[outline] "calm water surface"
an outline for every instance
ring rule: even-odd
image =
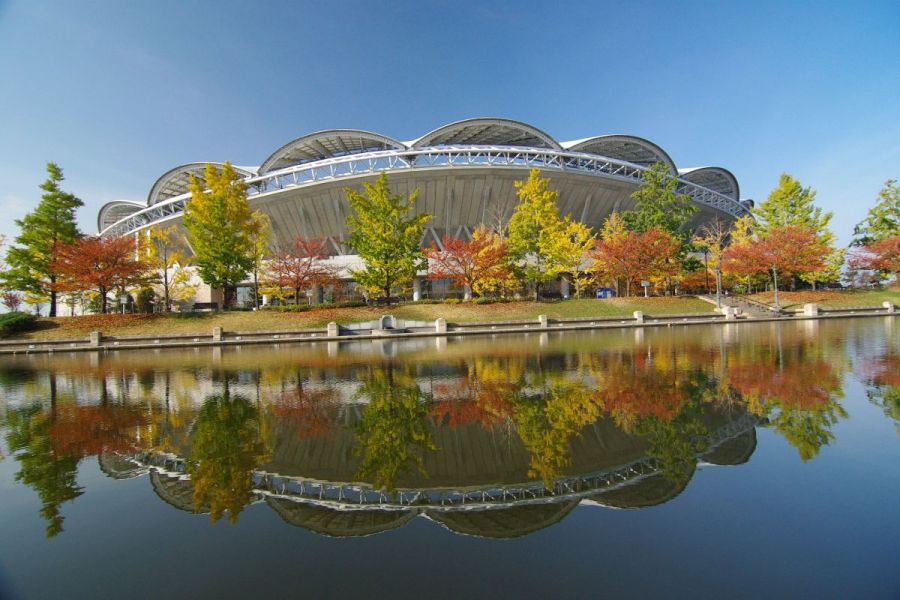
[[[391,597],[711,597],[900,598],[900,325],[890,318],[449,339],[120,353],[40,355],[0,359],[0,598],[161,598],[385,595]]]

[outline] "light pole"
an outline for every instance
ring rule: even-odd
[[[721,298],[721,270],[718,266],[714,270],[716,282],[716,303],[717,309],[722,309]]]

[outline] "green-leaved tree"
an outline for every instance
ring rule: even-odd
[[[810,187],[803,187],[800,182],[788,174],[781,174],[778,185],[769,195],[753,212],[757,219],[756,233],[765,238],[769,231],[790,226],[808,228],[815,232],[817,239],[829,248],[829,253],[824,259],[824,266],[822,270],[803,274],[799,278],[815,287],[817,282],[829,282],[838,280],[844,260],[844,249],[836,247],[835,236],[828,226],[833,215],[830,211],[826,212],[820,207],[815,205],[816,192]]]
[[[39,299],[45,298],[49,300],[49,317],[57,316],[56,275],[52,267],[53,249],[58,244],[70,244],[81,236],[75,220],[76,208],[83,206],[83,202],[72,194],[61,190],[60,184],[64,179],[62,169],[51,161],[47,166],[48,178],[40,187],[44,192],[37,207],[22,219],[14,221],[21,231],[6,256],[8,268],[4,276],[4,282],[7,287],[25,292],[29,297]]]
[[[630,196],[636,201],[635,208],[622,214],[626,227],[630,230],[642,233],[654,227],[658,227],[677,238],[684,243],[688,242],[690,232],[686,230],[685,225],[698,210],[688,195],[677,192],[678,180],[670,175],[668,168],[664,163],[656,162],[644,171],[643,184]]]
[[[257,234],[264,221],[259,214],[251,210],[247,197],[245,183],[228,161],[221,170],[214,165],[207,163],[204,174],[205,182],[192,177],[190,184],[191,199],[185,207],[183,223],[188,233],[188,240],[194,252],[200,278],[207,284],[224,290],[224,307],[232,305],[236,285],[245,279],[253,268]]]
[[[348,217],[349,244],[353,247],[365,265],[363,270],[351,270],[351,274],[359,285],[373,293],[380,293],[386,298],[390,298],[392,289],[410,284],[419,269],[426,267],[426,257],[420,245],[425,225],[432,219],[432,215],[425,213],[413,214],[418,188],[408,196],[391,193],[386,173],[382,172],[374,184],[364,183],[364,195],[346,186],[344,191],[354,214]]]
[[[865,219],[854,227],[852,246],[864,246],[870,243],[880,241],[900,234],[900,187],[895,179],[889,179],[880,192],[878,202],[869,210]]]

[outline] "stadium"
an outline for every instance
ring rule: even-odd
[[[345,221],[351,211],[342,188],[373,181],[383,171],[388,173],[392,191],[408,194],[419,188],[416,210],[434,215],[422,239],[422,246],[440,245],[444,235],[465,238],[481,223],[506,223],[517,202],[514,185],[536,166],[560,193],[559,211],[597,230],[609,213],[631,209],[634,203],[630,195],[641,184],[643,171],[651,164],[661,161],[678,180],[679,191],[689,196],[699,209],[689,225],[695,228],[716,218],[728,222],[748,212],[753,201],[741,201],[738,182],[733,173],[722,167],[679,168],[661,147],[643,138],[627,135],[603,135],[561,142],[530,124],[502,118],[474,118],[444,125],[412,141],[400,141],[378,133],[348,129],[327,130],[301,136],[280,147],[255,167],[235,167],[245,179],[251,208],[265,212],[272,221],[273,245],[288,246],[296,236],[325,239],[336,264],[349,267],[358,261],[346,243]],[[159,177],[150,189],[146,202],[119,200],[107,203],[99,211],[97,223],[101,236],[139,233],[154,225],[179,223],[190,194],[188,188],[191,175],[202,180],[205,161],[176,166]]]

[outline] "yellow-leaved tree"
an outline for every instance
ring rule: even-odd
[[[163,299],[165,312],[170,312],[173,301],[188,300],[194,296],[197,286],[191,283],[191,274],[186,268],[190,262],[185,247],[185,241],[174,224],[167,227],[157,225],[150,228],[146,245],[148,261],[157,274],[157,287]]]
[[[191,200],[186,204],[183,220],[191,247],[194,252],[200,278],[209,285],[224,290],[224,308],[229,307],[233,303],[237,284],[246,279],[253,268],[261,216],[251,210],[247,199],[246,184],[230,163],[226,161],[221,169],[211,163],[206,165],[203,179],[191,177],[190,184]]]
[[[568,217],[561,219],[557,205],[559,191],[550,189],[550,179],[541,177],[538,168],[533,168],[526,181],[516,182],[517,195],[520,201],[510,219],[508,226],[508,244],[510,257],[517,275],[532,285],[535,298],[539,298],[541,286],[567,272],[579,272],[584,253],[593,242],[589,230],[582,224],[573,221]]]

